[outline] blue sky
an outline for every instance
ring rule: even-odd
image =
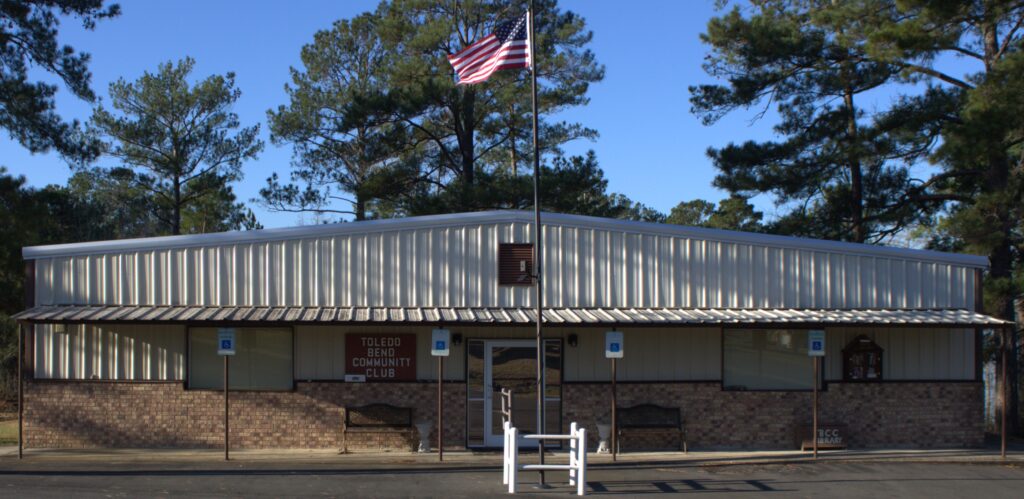
[[[700,67],[706,50],[698,38],[714,11],[712,0],[611,2],[587,0],[561,0],[562,7],[584,15],[595,34],[591,48],[607,69],[605,80],[591,88],[591,105],[567,111],[561,117],[583,123],[601,132],[598,141],[572,143],[566,150],[575,154],[594,148],[612,189],[665,212],[682,200],[697,198],[720,200],[725,194],[710,187],[715,172],[705,154],[707,148],[738,140],[770,138],[770,122],[751,123],[752,113],[737,112],[708,128],[690,113],[687,86],[709,80]],[[266,110],[287,102],[283,89],[290,66],[299,66],[299,49],[319,30],[328,28],[333,21],[375,8],[378,0],[228,1],[179,0],[172,2],[121,0],[122,16],[101,23],[94,32],[83,31],[77,24],[65,23],[61,28],[61,40],[92,55],[93,88],[104,99],[108,84],[120,77],[132,80],[163,62],[191,56],[197,60],[195,77],[235,71],[242,96],[235,109],[245,125],[260,123],[266,140]],[[54,155],[32,155],[5,134],[0,134],[0,164],[37,186],[65,182],[71,170]],[[234,186],[239,198],[249,203],[272,172],[288,177],[291,148],[271,146],[259,158],[244,165],[245,179]],[[293,214],[272,213],[250,203],[266,228],[309,223],[312,219]],[[57,109],[64,117],[87,120],[91,107],[61,91]],[[771,215],[771,203],[757,203]],[[101,160],[102,166],[113,166],[108,160]]]

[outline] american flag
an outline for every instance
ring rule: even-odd
[[[525,68],[530,66],[529,14],[527,13],[516,20],[502,24],[491,34],[467,47],[459,52],[447,57],[456,72],[457,84],[473,84],[485,81],[496,71],[506,69]]]

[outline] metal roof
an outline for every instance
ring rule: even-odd
[[[370,233],[437,227],[451,227],[485,223],[532,223],[534,214],[526,211],[497,210],[413,217],[244,231],[104,241],[25,247],[22,252],[24,259],[32,259],[159,249],[196,247],[269,241],[292,240],[335,235]],[[678,237],[764,246],[909,259],[953,264],[979,268],[988,268],[988,257],[972,255],[776,235],[604,218],[569,214],[542,213],[542,224],[637,233],[668,235]]]
[[[210,307],[166,306],[40,306],[15,314],[14,319],[34,323],[116,323],[235,324],[257,323],[300,324],[467,324],[525,325],[532,324],[536,316],[534,310],[526,308],[314,307]],[[704,309],[682,308],[550,308],[544,310],[544,323],[551,326],[596,325],[670,326],[743,325],[774,326],[943,326],[952,327],[1005,326],[1013,323],[963,309]]]

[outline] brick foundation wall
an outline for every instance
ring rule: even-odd
[[[984,438],[982,384],[978,382],[888,383],[830,383],[827,391],[819,392],[820,422],[830,424],[846,424],[848,444],[852,447],[903,447],[926,448],[981,447]],[[811,392],[742,392],[722,391],[718,382],[704,383],[618,383],[619,407],[650,403],[671,407],[682,407],[690,449],[734,448],[739,449],[790,449],[794,447],[795,426],[811,424]],[[610,385],[581,383],[563,385],[564,422],[577,421],[590,429],[590,445],[597,446],[596,422],[610,422]],[[621,448],[651,447],[645,442],[629,442],[624,437]],[[664,447],[679,449],[673,441]]]
[[[223,444],[223,400],[220,391],[185,390],[181,383],[123,383],[35,380],[25,384],[25,436],[27,448],[158,447],[217,448]],[[820,395],[822,423],[846,425],[850,447],[977,447],[983,444],[982,384],[975,382],[831,384]],[[342,427],[345,407],[380,402],[414,409],[414,420],[429,420],[436,426],[436,385],[432,383],[357,383],[301,382],[290,392],[231,392],[231,434],[232,448],[346,448]],[[810,392],[724,392],[717,382],[701,383],[619,383],[619,405],[625,407],[643,403],[682,407],[690,449],[734,448],[739,449],[793,448],[795,426],[810,424]],[[606,384],[571,383],[563,385],[563,424],[576,421],[587,427],[593,447],[597,442],[596,421],[610,421],[610,387]],[[445,385],[445,447],[455,449],[465,447],[466,384],[453,382]],[[411,448],[416,442],[415,431],[405,434],[349,434],[348,449]],[[653,444],[636,438],[633,442],[623,442],[623,449],[650,448]],[[666,437],[667,448],[678,448],[677,443]]]
[[[25,384],[25,443],[28,448],[86,448],[107,447],[130,448],[215,448],[223,445],[223,397],[220,391],[185,390],[181,383],[144,382],[129,383],[35,380]],[[413,421],[428,420],[436,426],[436,383],[363,383],[299,382],[293,392],[241,391],[231,393],[230,416],[231,444],[233,448],[345,448],[343,428],[345,407],[378,403],[413,408]],[[462,448],[465,444],[465,385],[460,383],[445,384],[445,448]],[[349,434],[348,448],[352,450],[399,447],[410,450],[418,438],[410,439],[417,432],[413,429],[406,436],[369,433]],[[432,442],[436,442],[436,429],[431,435]]]

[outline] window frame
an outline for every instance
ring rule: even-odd
[[[814,391],[813,386],[809,388],[750,388],[742,389],[728,387],[725,382],[726,354],[725,342],[727,331],[746,331],[764,334],[770,331],[797,331],[808,332],[815,329],[822,330],[822,328],[804,327],[765,327],[739,327],[721,328],[720,341],[720,391],[737,393],[748,392],[804,392],[809,393]],[[819,358],[820,360],[817,381],[819,391],[827,391],[826,372],[827,355]],[[809,362],[815,357],[807,356]]]
[[[498,244],[497,255],[497,277],[499,286],[530,286],[534,285],[534,270],[536,267],[535,256],[535,247],[533,243],[502,242]],[[519,251],[529,249],[529,258],[525,276],[527,279],[510,280],[503,270],[506,263],[504,259],[513,257],[515,251]],[[518,270],[512,273],[521,276],[523,276]]]
[[[192,329],[218,329],[222,328],[245,329],[277,329],[288,330],[290,335],[291,350],[289,371],[291,380],[289,388],[274,389],[262,388],[229,388],[234,392],[270,392],[277,393],[297,391],[296,364],[295,360],[296,354],[296,329],[294,325],[260,324],[256,325],[251,324],[228,324],[211,326],[207,325],[186,325],[185,343],[185,373],[182,382],[186,391],[208,391],[223,392],[223,385],[218,388],[200,388],[192,386],[192,363],[194,359],[192,352]]]

